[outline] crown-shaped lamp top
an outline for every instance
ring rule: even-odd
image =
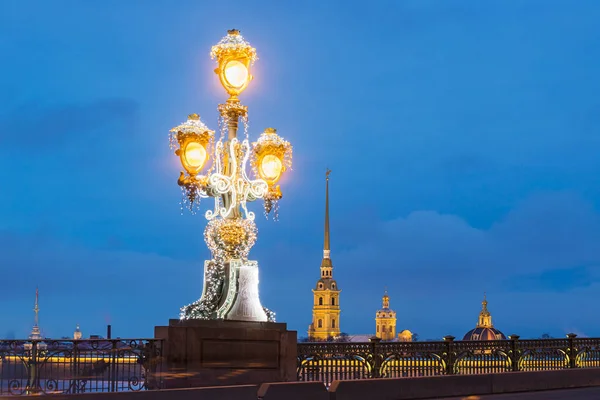
[[[231,29],[226,36],[221,39],[216,45],[212,46],[210,56],[211,54],[211,59],[216,59],[219,64],[223,58],[228,57],[236,58],[242,56],[249,58],[252,64],[258,59],[256,49],[251,46],[249,42],[244,39],[239,30],[235,29]]]

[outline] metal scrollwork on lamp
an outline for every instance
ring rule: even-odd
[[[248,136],[248,108],[240,103],[239,96],[247,87],[252,78],[249,70],[257,59],[256,51],[241,35],[238,30],[231,30],[211,51],[211,58],[216,59],[218,65],[215,71],[230,97],[225,103],[218,106],[220,116],[218,137],[201,120],[198,114],[190,114],[187,121],[170,130],[170,142],[183,167],[178,182],[183,194],[182,204],[193,212],[198,209],[202,198],[214,198],[214,206],[204,214],[208,222],[204,233],[205,241],[211,251],[212,259],[205,262],[203,294],[200,300],[181,308],[180,319],[226,319],[250,321],[274,321],[275,314],[261,305],[258,295],[258,262],[248,260],[248,254],[256,240],[257,232],[254,213],[248,210],[247,203],[260,199],[264,200],[265,217],[273,211],[276,219],[282,193],[278,183],[285,172],[292,164],[292,146],[278,135],[274,128],[267,128],[254,143],[250,143]],[[244,129],[244,138],[238,140],[238,126],[241,119]]]

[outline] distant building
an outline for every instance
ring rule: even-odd
[[[382,299],[382,308],[376,312],[376,337],[380,338],[381,340],[388,341],[394,340],[396,336],[396,312],[389,308],[389,297],[386,290]]]
[[[413,340],[413,334],[411,331],[407,330],[404,330],[398,334],[398,341],[403,342],[412,342]]]
[[[32,328],[31,332],[29,336],[29,339],[34,340],[39,340],[43,339],[39,326],[39,303],[38,305],[39,297],[39,291],[37,287],[36,289],[36,293],[35,297],[34,310],[33,308],[35,315],[34,320],[34,324]]]
[[[488,302],[484,293],[484,298],[482,302],[482,309],[479,315],[478,324],[477,322],[476,328],[469,331],[464,335],[463,340],[478,340],[482,341],[491,340],[501,340],[506,339],[506,336],[500,331],[493,326],[492,322],[492,318],[490,313],[487,308]]]
[[[382,299],[382,308],[376,312],[376,337],[384,341],[388,341],[411,342],[413,339],[413,334],[408,330],[404,330],[396,336],[396,329],[397,323],[396,312],[390,308],[390,298],[386,290]]]
[[[39,291],[36,287],[36,292],[34,306],[34,323],[30,334],[28,338],[31,340],[42,341],[44,338],[41,333],[41,330],[39,324]],[[75,330],[73,334],[73,339],[78,340],[82,339],[82,332],[78,323]],[[47,346],[47,344],[43,342],[38,342],[37,347],[39,349],[45,349]],[[32,343],[25,343],[24,345],[26,350],[32,350]],[[61,339],[69,340],[69,337],[63,337]]]
[[[323,257],[320,269],[320,277],[313,292],[313,311],[312,322],[308,329],[308,337],[312,340],[326,340],[335,338],[340,336],[340,290],[336,282],[333,278],[333,267],[330,255],[329,205],[328,183],[330,170],[326,174],[326,188],[324,242]]]
[[[346,341],[353,342],[366,342],[371,341],[374,337],[382,340],[382,341],[405,342],[411,342],[413,339],[413,334],[408,330],[404,330],[396,336],[396,329],[397,323],[396,312],[390,308],[390,298],[386,290],[382,299],[382,308],[376,311],[376,324],[375,335],[371,334],[360,334],[347,336]]]
[[[39,291],[36,286],[36,293],[34,307],[34,324],[31,332],[28,339],[38,341],[43,339],[39,325]],[[42,350],[47,348],[47,344],[41,342],[37,342],[36,348]],[[25,343],[24,346],[25,350],[30,350],[34,347],[32,343]]]
[[[73,335],[73,339],[76,340],[80,340],[82,337],[82,332],[81,332],[79,324],[77,324]]]

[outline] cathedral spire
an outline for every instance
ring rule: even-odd
[[[311,325],[309,325],[308,334],[309,338],[317,340],[324,340],[340,336],[340,293],[341,291],[333,277],[333,267],[330,255],[330,237],[329,214],[329,177],[331,170],[327,169],[325,174],[326,182],[325,210],[324,227],[324,235],[323,256],[320,267],[320,278],[317,282],[313,294],[313,316]]]
[[[326,187],[325,210],[324,237],[323,258],[321,264],[321,278],[332,278],[332,271],[333,267],[330,256],[330,238],[329,215],[329,176],[332,170],[326,169]]]
[[[326,174],[326,192],[325,213],[324,236],[324,247],[323,258],[330,259],[330,240],[329,217],[329,176],[332,170],[327,169]]]

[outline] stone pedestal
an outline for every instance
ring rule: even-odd
[[[288,331],[286,323],[251,322],[220,320],[169,320],[169,326],[155,326],[155,338],[165,340],[163,351],[164,361],[163,368],[165,388],[177,388],[245,384],[258,384],[266,382],[277,382],[296,381],[296,355],[297,335],[296,331]]]

